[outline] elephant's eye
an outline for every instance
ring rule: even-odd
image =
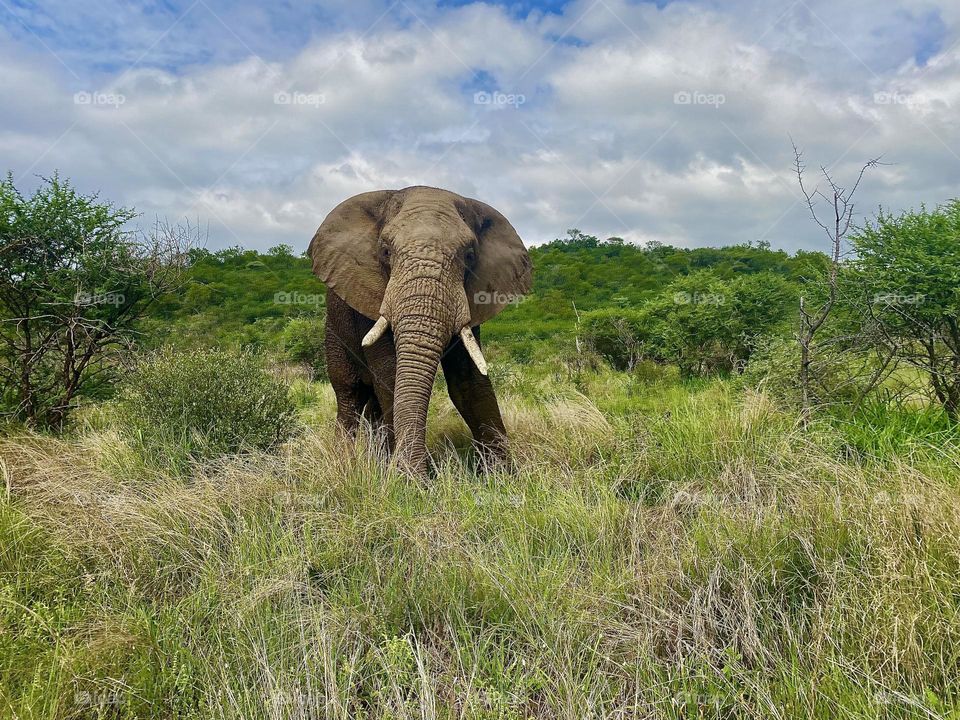
[[[384,245],[380,249],[380,255],[381,259],[385,262],[389,262],[390,256],[390,248]]]
[[[468,268],[472,268],[474,265],[476,260],[476,256],[474,250],[470,249],[465,252],[464,257],[464,263]]]

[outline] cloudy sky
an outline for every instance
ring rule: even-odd
[[[423,0],[284,0],[274,3],[220,0],[79,3],[74,0],[0,0],[0,162],[26,191],[57,170],[81,188],[140,210],[144,225],[157,218],[198,220],[209,229],[209,245],[266,248],[283,242],[302,250],[329,209],[355,192],[420,184],[444,187],[488,202],[507,214],[528,244],[542,243],[577,227],[592,234],[689,246],[765,241],[790,249],[823,247],[823,237],[807,216],[792,173],[791,137],[804,151],[812,173],[822,163],[841,181],[852,180],[865,160],[881,155],[887,164],[870,173],[860,189],[860,213],[936,204],[960,196],[960,4],[954,0],[703,0],[692,2],[617,0],[524,0],[500,3]]]

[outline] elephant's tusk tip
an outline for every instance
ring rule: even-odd
[[[460,336],[461,340],[478,371],[484,376],[488,376],[488,367],[482,352],[470,327],[466,325],[460,332]]]
[[[389,327],[389,322],[384,316],[380,316],[375,324],[362,340],[361,345],[364,348],[369,348],[380,339]]]

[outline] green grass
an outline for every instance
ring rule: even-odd
[[[343,447],[333,432],[334,399],[328,386],[298,382],[293,395],[307,429],[278,453],[226,458],[177,477],[145,465],[121,439],[108,408],[93,409],[69,436],[59,439],[22,433],[0,441],[3,475],[10,487],[0,503],[0,716],[22,718],[429,718],[960,717],[960,442],[934,418],[872,414],[857,423],[826,419],[807,432],[766,397],[721,381],[681,383],[672,376],[637,378],[607,370],[576,370],[557,362],[519,363],[502,356],[495,369],[517,468],[490,477],[475,474],[467,431],[440,391],[434,399],[428,439],[438,470],[428,486],[385,470],[375,449]]]

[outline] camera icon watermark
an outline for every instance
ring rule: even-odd
[[[474,294],[473,300],[475,305],[517,305],[524,301],[525,296],[495,291],[482,291]]]
[[[301,305],[317,307],[323,307],[325,304],[325,296],[321,294],[306,293],[298,291],[280,291],[274,294],[274,303],[282,305]]]
[[[518,93],[505,93],[497,90],[492,92],[484,91],[475,92],[473,96],[473,102],[477,105],[482,105],[508,107],[518,108],[526,102],[526,98],[524,94]]]
[[[73,101],[75,105],[99,106],[112,107],[119,109],[126,101],[125,95],[118,93],[111,93],[95,91],[81,91],[73,94]]]
[[[308,93],[298,92],[282,91],[274,94],[273,99],[274,104],[278,105],[295,106],[304,106],[317,108],[326,103],[326,96],[322,93]]]
[[[675,93],[673,97],[674,104],[679,105],[702,105],[711,106],[717,108],[726,103],[726,98],[724,94],[720,93],[707,93],[699,91],[694,91],[682,90]]]

